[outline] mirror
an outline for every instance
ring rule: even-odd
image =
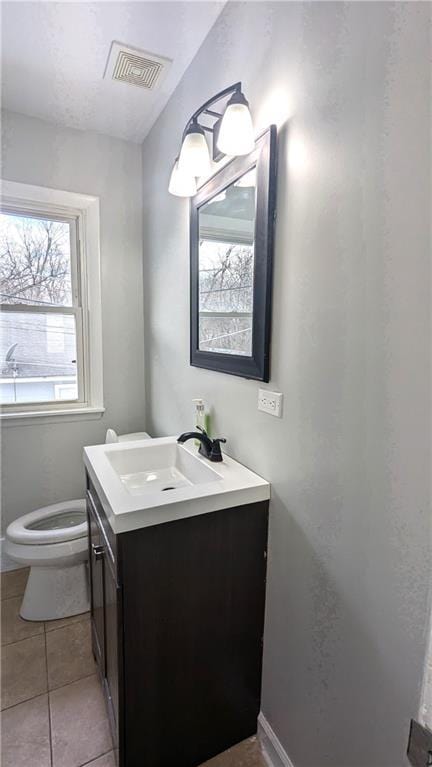
[[[202,367],[260,380],[269,380],[269,361],[272,259],[272,236],[274,213],[275,161],[275,130],[273,126],[256,141],[255,149],[250,155],[233,159],[202,186],[192,202],[191,215],[191,364]]]
[[[199,211],[199,290],[198,337],[199,349],[204,351],[252,356],[253,283],[254,267],[254,231],[255,215],[256,167],[240,178],[202,206]]]

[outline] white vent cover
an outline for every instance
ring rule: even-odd
[[[161,82],[172,62],[171,60],[160,56],[137,49],[129,47],[117,42],[113,42],[111,48],[104,76],[117,81],[124,82],[149,90],[154,90]]]

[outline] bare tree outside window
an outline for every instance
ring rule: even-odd
[[[76,318],[73,309],[71,241],[71,226],[70,222],[2,212],[0,216],[0,299],[3,309],[0,315],[0,403],[4,404],[64,400],[76,400],[78,396],[77,368]]]
[[[251,351],[252,332],[253,286],[254,251],[252,245],[228,243],[200,240],[200,269],[199,273],[200,315],[200,349],[207,350],[249,355]]]
[[[0,216],[0,288],[2,303],[28,303],[70,306],[72,302],[71,287],[70,230],[69,223],[11,215],[3,213]]]

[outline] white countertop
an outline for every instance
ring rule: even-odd
[[[255,502],[268,500],[270,496],[270,483],[224,453],[222,463],[213,463],[198,455],[198,449],[192,440],[178,447],[187,462],[192,460],[195,466],[207,477],[211,476],[212,481],[200,481],[175,488],[166,493],[159,490],[155,482],[155,492],[151,488],[142,493],[138,490],[131,491],[114,467],[112,459],[120,457],[126,466],[129,457],[132,461],[141,455],[145,456],[146,469],[151,463],[152,452],[160,446],[176,446],[178,437],[167,437],[150,440],[125,442],[84,447],[84,463],[97,492],[113,531],[119,533]]]

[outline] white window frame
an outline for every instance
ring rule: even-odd
[[[70,223],[71,238],[76,240],[71,250],[72,288],[74,294],[73,307],[41,307],[25,305],[4,304],[0,306],[1,311],[16,311],[72,314],[76,317],[77,357],[78,387],[78,400],[19,404],[13,403],[2,405],[0,417],[3,422],[20,420],[27,421],[42,417],[49,417],[55,420],[60,416],[100,417],[103,411],[101,285],[100,280],[99,213],[99,198],[90,196],[3,180],[1,184],[1,211],[31,216],[51,218]]]

